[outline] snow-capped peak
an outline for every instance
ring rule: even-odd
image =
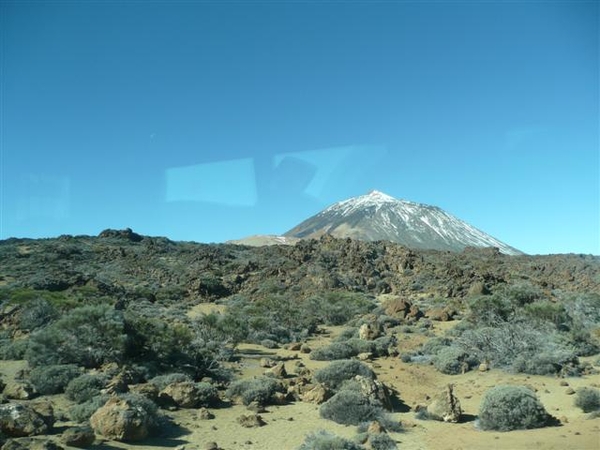
[[[342,201],[334,204],[290,230],[285,235],[301,238],[316,237],[326,233],[338,237],[349,237],[366,240],[388,240],[400,243],[409,247],[446,250],[460,250],[468,246],[483,247],[498,247],[502,253],[517,254],[522,253],[437,207],[403,200],[399,200],[379,191],[373,190],[367,194]]]

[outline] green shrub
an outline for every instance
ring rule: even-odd
[[[359,391],[352,389],[342,389],[320,406],[320,417],[331,420],[337,423],[347,425],[358,425],[363,422],[373,420],[382,414],[381,406],[372,404],[368,398]]]
[[[575,367],[578,365],[578,359],[573,353],[565,350],[554,349],[552,350],[541,350],[540,353],[532,354],[518,355],[513,362],[512,366],[512,370],[517,373],[523,373],[535,375],[554,375],[560,373],[568,365]]]
[[[45,395],[50,395],[64,392],[65,389],[69,382],[81,374],[81,370],[76,365],[53,365],[49,366],[43,366],[35,368],[30,372],[30,380],[40,394]]]
[[[9,339],[3,339],[0,343],[0,360],[20,360],[24,359],[26,353],[29,347],[30,340],[26,338],[22,339],[17,339],[13,340]]]
[[[475,359],[470,357],[468,353],[458,347],[452,346],[448,347],[442,348],[435,357],[433,361],[436,369],[443,373],[453,375],[460,374],[470,370],[470,368],[478,363]]]
[[[262,405],[266,405],[272,402],[274,394],[282,389],[279,384],[275,379],[267,377],[259,377],[259,378],[239,380],[230,384],[230,385],[226,392],[227,397],[232,398],[240,397],[244,405],[248,405],[252,402],[256,402]]]
[[[216,387],[209,383],[205,382],[196,382],[197,395],[199,400],[199,404],[206,407],[215,406],[219,401],[218,391],[217,391]]]
[[[347,359],[357,355],[358,353],[356,349],[352,346],[346,343],[338,342],[332,342],[332,343],[323,347],[318,348],[312,351],[310,355],[310,359],[314,360],[323,361]]]
[[[398,448],[395,441],[386,433],[378,433],[376,434],[370,434],[368,438],[369,445],[372,450],[394,450]]]
[[[532,390],[522,386],[505,386],[495,387],[487,391],[484,396],[481,403],[478,417],[480,429],[487,430],[508,431],[512,430],[538,428],[546,426],[551,418]]]
[[[187,382],[192,381],[190,377],[186,374],[180,373],[172,373],[168,374],[157,376],[148,381],[150,383],[157,387],[158,390],[161,391],[170,384],[174,383]]]
[[[353,442],[323,430],[321,430],[308,434],[304,441],[298,449],[299,450],[362,450],[361,446]]]
[[[36,298],[26,303],[18,315],[18,326],[20,329],[32,331],[46,325],[57,318],[59,317],[59,312],[46,300],[42,298]]]
[[[376,376],[371,369],[365,364],[356,360],[341,360],[339,361],[335,361],[323,368],[316,371],[314,375],[315,380],[333,390],[338,390],[344,382],[353,379],[357,374],[372,379]]]
[[[74,379],[69,382],[65,390],[65,395],[68,399],[78,403],[84,403],[89,401],[100,394],[102,389],[106,386],[106,382],[103,376],[93,374],[83,374]]]
[[[82,423],[87,422],[92,415],[101,407],[103,406],[110,397],[111,396],[105,395],[100,395],[82,403],[71,406],[68,411],[68,415],[71,420],[78,423]]]
[[[122,313],[107,305],[87,306],[74,309],[39,332],[32,335],[25,356],[32,367],[55,364],[75,364],[90,368],[98,367],[104,363],[121,361],[125,352],[127,337],[125,333]]]
[[[593,388],[583,387],[577,390],[575,398],[575,406],[579,407],[582,411],[586,413],[600,410],[600,390]]]
[[[444,337],[433,337],[423,344],[421,351],[423,354],[430,355],[435,355],[440,352],[443,348],[447,348],[452,344],[452,340],[448,338]]]

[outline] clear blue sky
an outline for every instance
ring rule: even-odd
[[[600,253],[599,66],[599,2],[571,1],[454,2],[355,1],[351,2],[193,2],[1,1],[1,237],[52,237],[62,234],[98,234],[102,229],[131,227],[139,233],[215,243],[251,234],[280,234],[334,202],[377,189],[395,197],[438,206],[526,253]]]

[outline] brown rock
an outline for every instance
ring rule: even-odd
[[[462,411],[459,400],[455,396],[453,392],[453,385],[448,385],[444,390],[434,397],[433,402],[427,406],[427,415],[430,419],[455,423],[459,421],[462,414]]]
[[[287,376],[287,372],[285,368],[285,366],[283,362],[279,363],[273,367],[265,371],[265,375],[269,375],[274,376],[278,378],[284,378]]]
[[[201,407],[198,413],[198,418],[201,420],[209,420],[214,419],[215,415],[210,412],[207,408],[203,407],[202,409]]]
[[[270,358],[261,358],[259,361],[259,366],[265,368],[271,368],[277,365],[276,361]]]
[[[237,420],[240,425],[244,427],[249,428],[258,427],[266,425],[266,424],[260,415],[256,414],[249,415],[244,415],[240,416]]]
[[[322,404],[331,397],[331,393],[321,384],[317,384],[309,390],[305,391],[300,394],[300,399],[304,402],[318,404]]]
[[[389,301],[384,304],[385,311],[386,315],[404,319],[408,314],[412,305],[409,301],[398,298]]]
[[[172,383],[165,387],[159,394],[159,399],[161,403],[166,404],[172,403],[181,408],[195,408],[201,405],[202,399],[196,383],[189,381],[180,382]]]
[[[302,346],[303,345],[299,342],[293,342],[295,343],[290,343],[288,347],[288,350],[293,351],[300,351]]]
[[[91,426],[95,432],[107,438],[122,441],[138,441],[147,438],[153,425],[153,418],[145,411],[141,408],[135,406],[129,400],[113,397],[107,401],[105,405],[100,408],[91,416],[90,421]]]

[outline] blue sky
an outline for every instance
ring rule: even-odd
[[[599,5],[598,1],[460,2],[275,2],[51,2],[2,1],[1,6],[1,237],[53,237],[62,234],[98,234],[102,229],[130,227],[143,234],[167,236],[172,239],[217,242],[255,234],[280,234],[332,203],[376,189],[398,198],[436,205],[526,253],[600,253],[599,60]]]

